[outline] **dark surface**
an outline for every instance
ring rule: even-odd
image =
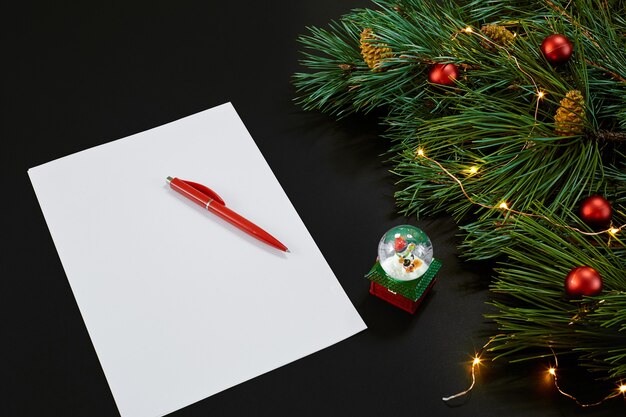
[[[544,363],[513,367],[495,364],[481,370],[472,397],[447,406],[440,398],[467,387],[469,358],[495,330],[485,320],[489,268],[475,273],[477,266],[458,260],[454,224],[446,218],[418,222],[395,215],[393,178],[380,155],[387,149],[374,117],[354,117],[339,123],[318,113],[304,113],[294,104],[290,76],[298,69],[296,37],[308,25],[323,25],[353,8],[371,5],[366,1],[317,1],[197,2],[153,2],[148,6],[129,3],[114,6],[100,2],[43,2],[38,5],[21,2],[17,9],[3,13],[3,52],[2,172],[4,177],[2,291],[4,317],[1,416],[114,416],[119,415],[25,171],[29,168],[78,151],[151,128],[228,101],[233,104],[369,329],[343,342],[178,411],[174,416],[253,416],[257,415],[338,416],[517,416],[622,415],[625,407],[619,399],[601,408],[585,411],[558,394],[545,378]],[[374,262],[378,240],[390,226],[406,222],[420,225],[432,237],[436,256],[444,262],[437,285],[414,317],[369,295],[364,275]],[[562,382],[574,392],[584,393],[583,378]],[[332,201],[334,211],[323,210]]]

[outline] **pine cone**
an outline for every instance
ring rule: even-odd
[[[562,136],[570,136],[579,135],[583,132],[585,117],[584,98],[579,90],[570,90],[560,102],[560,107],[558,108],[554,119],[555,123],[555,134]]]
[[[378,46],[370,40],[376,39],[376,36],[370,28],[366,28],[361,32],[360,43],[361,53],[365,62],[372,71],[376,72],[381,70],[380,65],[383,60],[391,56],[391,49],[383,46]]]
[[[481,27],[481,32],[495,43],[501,46],[505,47],[509,46],[513,44],[515,40],[515,35],[504,26],[496,25],[490,24],[492,25],[486,25]]]

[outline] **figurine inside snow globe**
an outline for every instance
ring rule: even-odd
[[[413,226],[407,225],[399,225],[387,231],[380,241],[378,248],[378,257],[380,264],[383,269],[391,278],[402,281],[408,281],[416,279],[420,277],[428,270],[433,258],[433,247],[431,242],[427,235],[421,230]]]

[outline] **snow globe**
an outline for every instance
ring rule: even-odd
[[[392,228],[383,235],[378,246],[378,257],[376,263],[366,277],[371,281],[370,288],[370,293],[410,313],[414,313],[423,299],[435,283],[435,275],[441,266],[441,262],[433,257],[433,245],[426,233],[413,225],[400,225]]]

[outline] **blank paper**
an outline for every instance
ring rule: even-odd
[[[65,271],[120,413],[125,417],[161,416],[338,342],[366,328],[230,102],[159,127],[31,168],[28,172]],[[167,175],[202,183],[217,191],[230,208],[267,230],[292,251],[286,254],[260,242],[168,188]]]

